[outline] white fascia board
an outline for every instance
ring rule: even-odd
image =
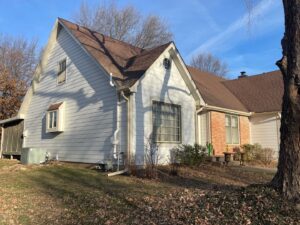
[[[23,114],[19,114],[21,115],[18,115],[14,117],[8,119],[2,120],[1,119],[0,124],[4,124],[20,120],[23,120],[24,119],[24,115]]]

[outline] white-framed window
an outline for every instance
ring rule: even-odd
[[[180,143],[181,141],[181,106],[179,105],[171,104],[157,101],[153,101],[152,108],[153,129],[152,138],[153,138],[155,142],[163,142]]]
[[[57,103],[50,105],[47,111],[46,116],[46,131],[47,133],[54,132],[61,132],[63,131],[64,115],[64,106],[63,102],[59,102],[61,103]]]
[[[225,119],[226,137],[226,144],[239,144],[239,121],[238,116],[232,115],[225,115]]]
[[[63,84],[66,82],[66,75],[67,77],[66,70],[66,59],[62,59],[64,60],[59,61],[58,66],[57,81],[57,83],[58,85]]]
[[[57,129],[58,121],[58,110],[53,110],[55,111],[50,111],[46,112],[48,113],[48,127],[47,125],[48,130],[55,129]]]

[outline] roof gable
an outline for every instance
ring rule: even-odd
[[[153,63],[157,58],[170,44],[169,43],[150,49],[142,49],[121,41],[112,38],[73,23],[60,18],[58,20],[64,27],[70,31],[72,35],[84,48],[105,70],[108,74],[112,74],[113,77],[118,86],[123,88],[130,87],[136,82]]]

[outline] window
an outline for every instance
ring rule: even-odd
[[[226,144],[239,144],[239,134],[238,117],[236,116],[230,115],[226,115],[225,118],[226,136]]]
[[[159,142],[172,142],[177,143],[181,142],[181,107],[178,105],[163,103],[164,102],[153,101],[152,111],[153,123],[153,137],[154,141]]]
[[[46,131],[47,133],[52,132],[63,132],[64,106],[63,102],[60,103],[58,103],[50,105],[47,111],[46,118]]]
[[[62,60],[59,63],[59,68],[57,76],[57,84],[61,84],[65,83],[66,79],[66,59]]]
[[[49,119],[48,123],[48,127],[49,131],[51,129],[56,129],[57,127],[57,117],[58,111],[56,110],[57,111],[52,111],[48,112],[49,116],[48,114],[48,121]]]

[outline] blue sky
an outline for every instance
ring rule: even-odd
[[[254,3],[250,21],[248,12],[246,8],[244,0],[171,0],[173,1],[153,0],[149,1],[143,0],[116,0],[117,5],[121,7],[128,4],[133,5],[144,14],[155,14],[164,18],[168,23],[172,32],[174,33],[174,41],[187,64],[193,55],[202,52],[209,52],[217,56],[228,64],[230,70],[229,75],[233,79],[242,71],[247,71],[248,74],[255,74],[269,71],[277,69],[275,63],[281,56],[281,49],[280,42],[284,29],[284,20],[282,4],[280,0],[252,0]],[[40,0],[0,0],[0,33],[16,36],[22,36],[30,39],[35,37],[41,46],[45,45],[50,32],[56,18],[60,17],[72,20],[75,13],[78,9],[82,0],[51,0],[46,1]],[[91,5],[100,1],[91,0]]]

